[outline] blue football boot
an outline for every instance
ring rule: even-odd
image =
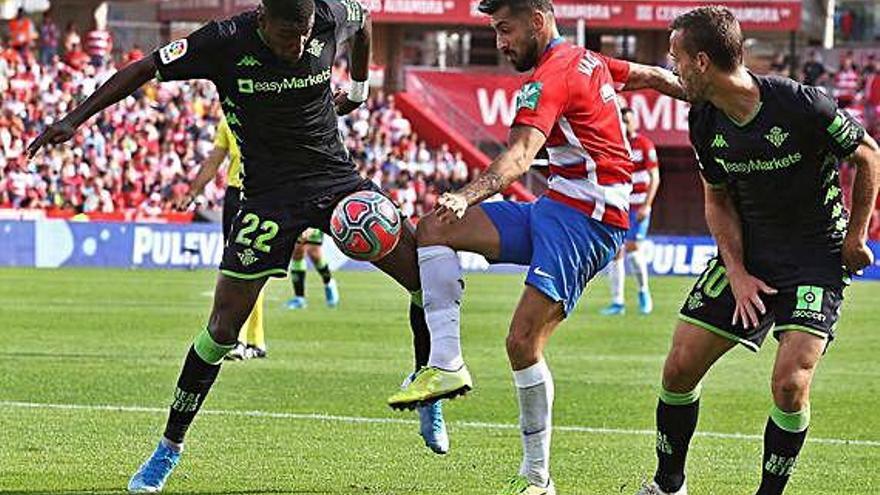
[[[161,440],[153,453],[140,467],[130,480],[128,486],[129,493],[157,493],[161,491],[171,473],[179,462],[181,454],[180,452],[176,452],[165,445]]]

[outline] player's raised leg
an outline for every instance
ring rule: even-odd
[[[214,305],[207,327],[197,334],[187,354],[177,383],[164,432],[155,451],[141,466],[128,483],[129,492],[157,492],[161,490],[180,458],[186,433],[203,403],[219,372],[223,358],[236,343],[239,331],[250,313],[266,280],[266,276],[252,280],[236,279],[220,273],[218,277],[215,290]]]
[[[756,495],[778,495],[782,494],[794,467],[806,437],[810,419],[810,403],[809,398],[811,382],[816,368],[827,342],[825,338],[803,331],[785,331],[781,336],[772,378],[773,405],[764,431],[764,448],[761,483]]]
[[[658,465],[653,481],[638,493],[646,495],[663,495],[667,494],[686,495],[687,491],[686,484],[685,467],[689,444],[697,425],[701,387],[699,382],[714,363],[737,343],[690,323],[680,321],[673,336],[672,347],[667,356],[663,371],[662,385],[656,410],[657,433],[656,450]]]
[[[464,286],[457,250],[464,250],[480,253],[491,259],[499,259],[500,243],[498,231],[487,215],[483,207],[468,209],[462,219],[453,224],[441,222],[434,214],[427,215],[419,222],[417,234],[418,248],[418,265],[422,282],[422,293],[427,323],[430,329],[431,349],[428,365],[405,389],[389,398],[389,405],[394,408],[410,408],[446,397],[453,397],[471,390],[472,380],[462,358],[460,339],[460,307]]]
[[[431,347],[431,338],[426,320],[416,252],[416,237],[414,227],[408,222],[404,222],[401,237],[395,249],[385,257],[373,264],[393,278],[411,294],[409,313],[410,324],[413,336],[413,343],[415,355],[415,370],[404,382],[404,387],[408,386],[420,370],[427,366]],[[444,454],[448,452],[450,443],[442,411],[442,405],[440,401],[429,404],[423,404],[417,407],[420,420],[420,434],[428,447],[435,453]]]

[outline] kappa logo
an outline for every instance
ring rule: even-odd
[[[188,49],[188,39],[179,39],[169,43],[161,48],[159,50],[160,61],[166,65],[171,63],[179,59],[185,55]]]
[[[771,128],[768,134],[764,136],[771,144],[778,148],[782,145],[789,135],[789,133],[783,131],[779,126],[775,126]]]
[[[521,109],[526,108],[532,110],[536,110],[542,93],[543,84],[539,82],[531,82],[525,84],[517,97],[517,103],[516,108]]]
[[[725,139],[723,135],[719,133],[717,133],[714,138],[711,144],[711,148],[727,148],[728,144]]]
[[[322,52],[325,46],[325,42],[322,42],[316,39],[312,39],[306,51],[313,56],[317,58],[320,58]]]
[[[241,123],[236,114],[232,112],[230,112],[226,114],[227,122],[230,126],[239,126],[242,124]]]
[[[240,67],[254,67],[261,66],[261,63],[254,56],[250,55],[245,55],[235,64]]]

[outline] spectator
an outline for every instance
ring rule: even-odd
[[[834,77],[834,95],[842,106],[847,107],[855,101],[859,92],[861,83],[861,77],[854,65],[852,51],[841,58],[840,68]]]
[[[81,39],[77,31],[74,23],[71,20],[67,25],[65,29],[63,40],[63,45],[66,54],[71,51],[76,47],[81,47]]]
[[[221,111],[213,84],[197,81],[172,84],[150,83],[130,97],[104,111],[79,129],[72,143],[49,148],[28,163],[23,148],[47,125],[67,112],[76,102],[85,98],[116,69],[110,64],[91,65],[90,58],[81,48],[72,25],[67,26],[65,63],[42,63],[30,50],[16,51],[6,43],[0,44],[0,183],[0,208],[59,208],[78,213],[77,218],[87,219],[89,214],[123,212],[133,218],[151,219],[170,211],[173,199],[187,193],[187,183],[195,174],[194,165],[212,148],[210,139]],[[445,145],[435,150],[413,132],[410,123],[395,107],[393,98],[377,91],[366,106],[340,119],[340,130],[361,174],[385,188],[399,202],[405,215],[419,215],[431,210],[438,195],[467,180],[467,165]],[[202,194],[204,208],[221,208],[225,186],[220,179],[207,185]],[[135,48],[121,57],[120,64],[144,55]],[[344,64],[337,64],[337,79],[345,84]]]
[[[40,44],[40,64],[43,66],[49,66],[58,53],[59,31],[57,26],[52,18],[51,10],[44,12],[40,30],[39,42]]]
[[[81,48],[79,42],[77,42],[72,44],[65,54],[64,61],[68,66],[75,71],[75,73],[84,71],[85,66],[89,63],[90,58]]]
[[[827,75],[827,70],[823,62],[821,54],[817,50],[812,50],[809,55],[809,59],[804,65],[802,71],[802,80],[804,84],[811,85],[820,85],[822,81]]]
[[[781,52],[776,54],[770,66],[771,73],[782,76],[788,76],[789,64],[787,58],[784,53]]]
[[[98,28],[86,33],[85,46],[85,52],[89,55],[91,64],[96,67],[102,67],[109,58],[112,51],[112,36],[110,32],[104,29]]]
[[[31,48],[32,44],[37,38],[37,34],[33,22],[26,16],[23,8],[19,8],[16,17],[8,21],[8,29],[11,47],[21,52]]]

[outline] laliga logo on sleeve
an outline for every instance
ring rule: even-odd
[[[171,42],[160,49],[159,52],[160,59],[163,64],[169,64],[182,57],[186,54],[188,47],[188,43],[186,39],[180,39]]]

